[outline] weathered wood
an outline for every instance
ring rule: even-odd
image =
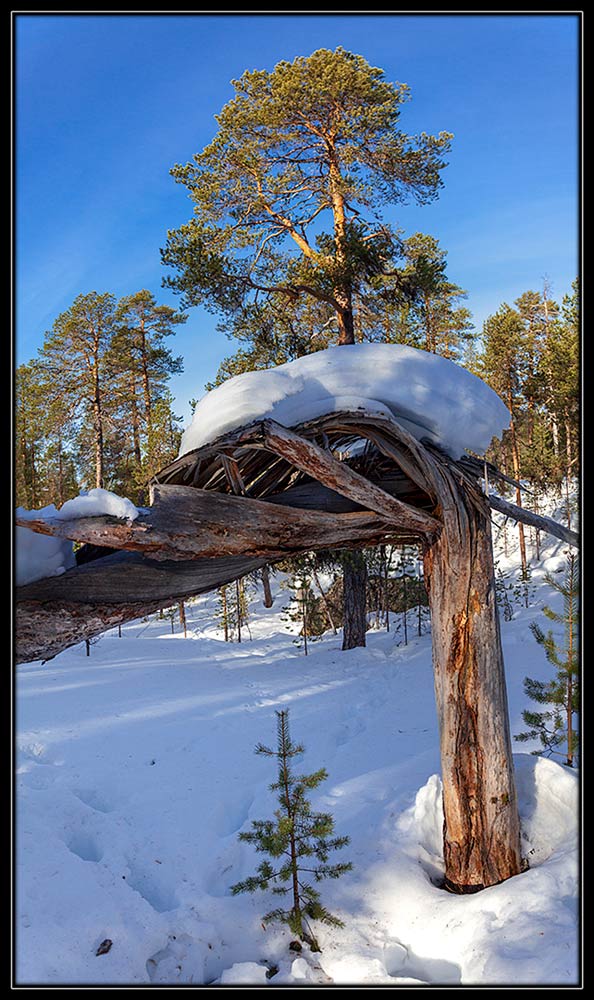
[[[40,659],[47,660],[70,646],[97,635],[114,626],[145,615],[185,598],[210,591],[260,568],[268,560],[239,557],[169,562],[149,560],[135,553],[119,552],[77,567],[59,576],[45,578],[18,589],[16,605],[16,663]]]
[[[489,516],[486,501],[481,516],[477,512],[478,501],[469,504],[465,489],[443,468],[440,495],[444,530],[426,549],[424,560],[425,579],[430,599],[435,690],[440,733],[444,815],[444,851],[446,886],[455,892],[469,892],[504,881],[522,870],[519,822],[510,737],[504,667],[497,609]]]
[[[272,421],[262,421],[266,445],[289,461],[294,465],[326,486],[378,513],[385,519],[403,527],[421,533],[439,532],[440,524],[434,517],[394,498],[353,470],[345,463],[339,462],[329,453],[297,434]]]
[[[550,518],[540,515],[511,503],[492,493],[488,497],[488,501],[491,508],[517,521],[536,528],[556,537],[574,547],[579,548],[580,542],[579,534]]]
[[[207,559],[235,555],[254,557],[280,558],[284,554],[344,545],[368,539],[370,544],[390,532],[392,527],[374,513],[359,511],[337,514],[321,511],[312,511],[181,486],[153,485],[153,506],[133,521],[124,521],[111,517],[91,517],[68,520],[53,518],[29,520],[17,518],[17,524],[40,533],[142,553],[152,559],[167,560]]]

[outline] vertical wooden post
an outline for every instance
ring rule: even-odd
[[[481,514],[478,494],[471,500],[451,475],[443,475],[442,511],[443,528],[438,538],[427,545],[424,557],[425,578],[431,607],[435,688],[440,735],[444,814],[444,851],[446,887],[458,893],[472,892],[503,881],[523,870],[520,846],[520,829],[513,766],[503,658],[495,594],[495,582],[489,517],[486,503]]]

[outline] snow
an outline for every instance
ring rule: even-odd
[[[27,528],[18,526],[16,530],[15,544],[16,556],[15,564],[16,584],[22,586],[40,579],[61,574],[76,565],[72,541],[37,533]],[[107,515],[122,519],[134,520],[140,513],[131,501],[105,489],[96,488],[67,501],[58,510],[53,503],[41,509],[28,511],[23,508],[17,508],[16,514],[24,520],[49,519],[68,520],[83,517],[91,517]]]
[[[17,586],[22,586],[43,578],[62,574],[76,564],[72,542],[61,538],[38,534],[25,527],[17,527],[15,534],[15,577]],[[22,518],[31,519],[55,517],[58,512],[53,504],[38,510],[28,511],[18,507],[16,513]]]
[[[129,499],[121,497],[110,491],[99,488],[95,488],[65,502],[55,516],[61,519],[69,519],[107,515],[122,519],[133,520],[138,517],[139,511]]]
[[[481,380],[452,361],[428,352],[398,344],[356,344],[331,348],[305,356],[272,369],[244,373],[233,377],[211,391],[198,402],[191,425],[183,434],[180,455],[205,445],[224,433],[257,419],[270,418],[288,427],[338,410],[363,408],[367,411],[395,417],[418,440],[424,437],[439,444],[456,459],[467,450],[482,454],[493,439],[509,426],[510,414],[498,395]]]
[[[576,985],[579,975],[578,774],[560,764],[531,754],[532,744],[514,744],[517,780],[527,872],[472,896],[452,896],[435,884],[443,871],[441,784],[429,633],[418,636],[409,620],[409,644],[404,646],[402,622],[394,615],[391,632],[369,631],[367,649],[341,652],[341,637],[329,634],[310,644],[310,656],[292,642],[297,626],[282,611],[292,596],[274,580],[274,607],[264,610],[259,593],[251,601],[251,618],[241,643],[225,643],[215,621],[215,595],[205,595],[186,605],[189,637],[156,616],[109,632],[86,652],[83,643],[44,665],[32,663],[17,667],[16,713],[16,975],[18,984],[308,986],[340,985],[387,986]],[[304,743],[303,774],[325,766],[329,777],[311,794],[313,808],[333,813],[337,835],[348,835],[351,843],[334,857],[354,864],[351,873],[319,884],[323,903],[346,924],[342,929],[316,925],[322,952],[290,951],[291,932],[283,924],[262,925],[262,915],[279,902],[267,893],[232,895],[229,886],[253,873],[262,856],[237,836],[255,820],[271,817],[276,805],[272,762],[252,752],[257,742],[275,743],[276,709],[289,707],[293,739]],[[548,538],[531,578],[529,608],[517,599],[512,620],[502,622],[512,734],[523,730],[524,676],[549,679],[551,668],[528,628],[545,604],[560,610],[560,596],[547,585],[543,563],[562,559],[564,544]],[[498,564],[518,582],[518,552],[510,546],[518,532],[508,525],[509,556],[503,557],[502,532],[495,531]],[[114,942],[106,954],[95,954],[105,938]]]

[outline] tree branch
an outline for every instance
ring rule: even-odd
[[[580,542],[579,533],[567,528],[550,518],[536,514],[512,503],[494,494],[489,494],[487,498],[490,507],[517,521],[544,531],[574,547],[579,548]]]

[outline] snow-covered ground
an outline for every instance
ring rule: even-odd
[[[416,636],[410,623],[408,646],[402,645],[402,631],[369,632],[367,649],[342,652],[340,636],[329,635],[310,645],[308,658],[292,640],[296,627],[282,611],[288,593],[277,589],[274,607],[267,612],[256,597],[251,604],[250,634],[242,643],[225,643],[214,622],[215,597],[206,595],[187,606],[188,639],[165,620],[132,623],[99,639],[86,657],[84,643],[45,664],[31,663],[17,668],[16,984],[256,984],[264,986],[333,984],[390,985],[570,985],[578,982],[578,776],[573,770],[529,753],[531,745],[515,744],[524,847],[530,871],[472,896],[451,896],[434,884],[442,868],[440,770],[429,635]],[[253,753],[256,742],[275,743],[276,709],[289,707],[293,738],[305,744],[302,771],[326,767],[329,777],[312,795],[313,806],[333,814],[337,835],[348,835],[351,843],[332,859],[352,861],[353,871],[319,885],[323,903],[344,921],[344,928],[315,927],[322,953],[289,951],[292,934],[283,924],[262,925],[262,917],[277,901],[265,894],[231,896],[230,885],[253,873],[261,856],[237,837],[254,819],[271,818],[277,803],[268,785],[276,778],[270,761]],[[549,678],[551,669],[528,627],[546,603],[558,608],[558,596],[544,581],[544,573],[562,568],[563,544],[548,538],[530,584],[528,609],[516,598],[511,621],[502,621],[512,733],[523,730],[524,676]],[[498,540],[499,566],[514,579],[516,554],[504,560]],[[517,532],[508,525],[510,545]]]

